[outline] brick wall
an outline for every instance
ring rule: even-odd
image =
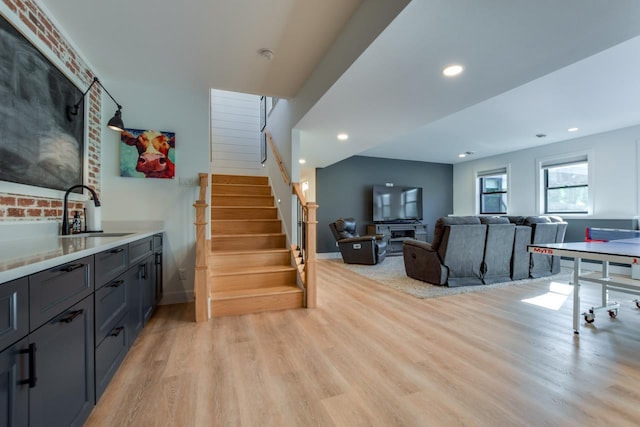
[[[42,50],[48,50],[45,55],[57,57],[66,66],[67,70],[61,70],[77,76],[85,85],[79,89],[83,92],[92,82],[94,74],[64,38],[35,2],[28,0],[2,0],[14,14],[6,17],[10,22],[20,21],[26,25],[32,34],[26,35],[30,39],[37,38],[47,47],[37,46]],[[62,198],[51,198],[37,197],[27,194],[12,194],[0,192],[0,221],[58,219],[62,219]],[[88,169],[85,173],[85,184],[100,193],[100,156],[101,90],[96,84],[85,99],[85,105],[89,106],[88,119],[87,123],[88,129],[85,151],[88,159]],[[77,209],[82,210],[83,203],[70,202],[68,206],[71,216]]]

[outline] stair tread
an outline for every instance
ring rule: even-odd
[[[258,296],[262,296],[293,293],[302,293],[302,291],[295,283],[290,285],[282,285],[262,288],[230,290],[211,292],[211,299],[214,301],[242,298],[249,298]]]
[[[240,206],[234,205],[213,205],[212,208],[224,208],[245,209],[278,209],[274,206],[270,206],[250,205],[244,205]]]
[[[249,250],[240,250],[218,251],[214,251],[210,253],[210,256],[248,256],[257,255],[272,254],[291,253],[290,249],[251,249]]]
[[[211,195],[213,196],[220,197],[248,197],[255,198],[272,198],[275,196],[271,195],[247,194],[241,193],[216,193],[212,191]]]
[[[274,222],[278,221],[279,223],[280,219],[259,219],[261,218],[255,219],[244,219],[241,218],[237,219],[213,219],[210,221],[225,222],[262,222],[267,221]]]
[[[212,232],[212,238],[217,237],[226,237],[224,238],[232,237],[236,237],[240,238],[249,237],[270,236],[282,236],[285,234],[283,233],[246,233],[240,234],[236,233],[230,234],[213,234]]]
[[[211,275],[217,277],[226,276],[230,276],[248,274],[265,274],[275,272],[281,272],[294,271],[297,269],[290,265],[273,265],[271,266],[263,266],[249,267],[235,268],[232,270],[226,270],[228,271],[217,269],[212,267],[211,271]]]
[[[215,186],[236,186],[241,187],[239,186],[246,187],[267,187],[270,185],[268,184],[256,184],[236,183],[221,183],[216,182],[212,183],[212,188]]]

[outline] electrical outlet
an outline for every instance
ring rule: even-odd
[[[182,280],[186,280],[186,270],[184,268],[180,268],[178,271],[179,279]]]

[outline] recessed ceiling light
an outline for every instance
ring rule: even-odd
[[[569,132],[575,132],[579,130],[579,128],[575,127],[571,127],[573,128],[569,128],[568,131]]]
[[[539,133],[535,135],[537,138],[544,138],[548,135],[541,133]]]
[[[447,77],[451,77],[456,76],[462,73],[464,69],[461,65],[456,64],[448,66],[442,70],[442,74]]]
[[[475,153],[471,151],[467,151],[458,155],[459,158],[463,158],[474,154]]]
[[[337,139],[341,141],[345,141],[348,140],[349,136],[349,135],[345,133],[341,133],[337,135]]]
[[[299,159],[299,164],[305,164],[306,162],[306,160],[304,159]]]

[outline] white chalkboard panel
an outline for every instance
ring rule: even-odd
[[[82,92],[36,48],[6,20],[0,16],[0,180],[60,190],[64,190],[74,185],[83,183],[84,131],[84,101],[80,106],[78,114],[71,122],[66,115],[67,105],[73,105],[81,98]]]

